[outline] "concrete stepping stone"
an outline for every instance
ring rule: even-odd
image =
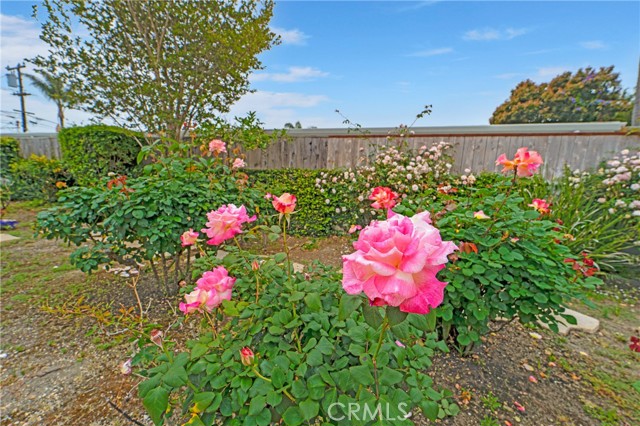
[[[574,325],[567,323],[565,319],[560,316],[556,316],[558,323],[559,334],[564,336],[568,335],[571,330],[583,331],[592,334],[598,331],[601,322],[597,319],[589,316],[567,308],[566,307],[563,314],[575,317],[577,323]],[[549,327],[541,321],[539,324],[543,327],[548,329]]]
[[[0,233],[0,243],[2,242],[6,242],[16,240],[20,238],[8,234],[2,233]]]

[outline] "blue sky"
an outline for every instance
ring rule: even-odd
[[[301,121],[304,127],[343,127],[342,118],[334,112],[337,108],[351,120],[367,127],[395,126],[401,123],[410,123],[426,104],[433,104],[433,114],[416,123],[421,126],[487,124],[492,111],[508,97],[511,89],[521,80],[548,81],[563,70],[614,65],[625,87],[632,90],[636,83],[640,50],[640,2],[550,2],[480,2],[445,1],[415,2],[369,2],[281,1],[276,3],[272,28],[282,36],[282,43],[260,56],[266,69],[254,73],[251,79],[255,93],[246,96],[232,109],[237,115],[253,109],[268,127],[280,127],[286,122]],[[47,50],[37,41],[38,27],[30,18],[31,1],[13,2],[2,0],[2,49],[1,66],[12,65],[24,55]],[[27,98],[27,108],[41,117],[55,121],[55,108],[36,95]],[[2,79],[2,111],[18,108],[18,98],[10,95]],[[69,112],[70,119],[79,123],[89,117],[83,113]]]

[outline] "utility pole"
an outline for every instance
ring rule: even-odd
[[[634,106],[632,114],[632,126],[640,126],[640,63],[639,61],[638,75],[638,79],[636,87]]]
[[[23,82],[21,70],[22,68],[26,68],[24,64],[19,64],[13,68],[8,66],[5,68],[9,71],[17,71],[17,84],[16,86],[15,77],[13,74],[8,74],[9,87],[18,87],[19,92],[14,92],[13,95],[20,96],[21,109],[22,121],[22,126],[23,132],[27,133],[27,122],[25,102],[25,97],[31,94],[24,92]]]

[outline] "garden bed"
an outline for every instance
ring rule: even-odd
[[[33,239],[32,227],[37,209],[24,205],[10,205],[7,217],[21,221],[16,230],[9,232],[21,239],[2,244],[2,337],[0,373],[2,425],[134,425],[114,405],[141,424],[151,424],[137,395],[138,377],[121,375],[120,366],[130,353],[130,343],[119,334],[130,324],[119,318],[119,308],[136,308],[135,299],[124,278],[102,271],[89,276],[75,270],[68,262],[69,248],[54,241]],[[640,423],[640,376],[637,367],[640,356],[628,349],[628,337],[639,332],[638,292],[633,282],[622,292],[610,287],[606,294],[591,294],[597,308],[574,307],[601,320],[601,331],[592,335],[575,333],[563,338],[545,330],[535,330],[512,323],[497,333],[489,334],[471,356],[463,358],[455,353],[436,356],[430,373],[436,385],[450,388],[462,410],[457,416],[438,422],[447,425],[504,425],[506,421],[523,425],[631,425]],[[294,262],[306,263],[316,260],[339,267],[341,263],[340,255],[352,251],[349,239],[335,237],[326,239],[297,238],[292,240]],[[174,321],[178,297],[167,300],[142,280],[140,286],[141,295],[152,321],[166,325]],[[94,317],[104,318],[105,312],[111,312],[110,325],[101,327]],[[192,321],[182,325],[185,338],[196,324]],[[517,410],[516,402],[524,406],[525,412]],[[531,375],[538,383],[530,382]]]

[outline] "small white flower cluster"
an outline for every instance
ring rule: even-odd
[[[463,185],[471,186],[472,185],[476,182],[476,177],[472,174],[470,169],[465,169],[464,172],[465,174],[461,175],[460,178],[461,180]]]
[[[453,147],[448,142],[442,141],[430,147],[424,145],[414,151],[400,145],[386,147],[379,150],[370,161],[368,166],[364,166],[358,170],[367,176],[367,180],[378,183],[383,182],[402,195],[412,192],[418,192],[421,188],[421,184],[431,176],[436,179],[441,176],[447,174],[452,167],[451,159],[447,152]]]
[[[598,170],[598,175],[604,177],[602,183],[604,186],[606,197],[600,197],[597,201],[604,204],[607,200],[613,201],[613,207],[608,209],[610,215],[619,212],[624,213],[626,217],[640,217],[640,200],[637,199],[640,188],[640,151],[631,152],[630,150],[625,149],[604,164],[606,165]],[[625,208],[631,210],[631,214],[625,213]]]
[[[619,155],[615,156],[606,163],[606,167],[600,169],[599,173],[607,177],[603,180],[603,184],[609,186],[618,183],[623,183],[633,181],[637,181],[640,174],[640,151],[632,153],[627,149],[623,149]]]
[[[446,175],[452,167],[452,158],[448,153],[452,145],[444,141],[437,143],[431,147],[423,146],[415,150],[408,147],[405,139],[388,146],[371,145],[370,152],[362,152],[363,157],[359,159],[359,164],[355,169],[322,171],[315,181],[315,188],[326,206],[339,215],[339,221],[351,221],[347,223],[336,223],[342,227],[360,222],[363,215],[372,217],[365,221],[378,217],[380,211],[371,210],[371,201],[369,197],[373,188],[386,185],[399,195],[398,202],[410,195],[417,195],[440,177]],[[465,177],[468,184],[472,184],[476,178],[470,173]]]

